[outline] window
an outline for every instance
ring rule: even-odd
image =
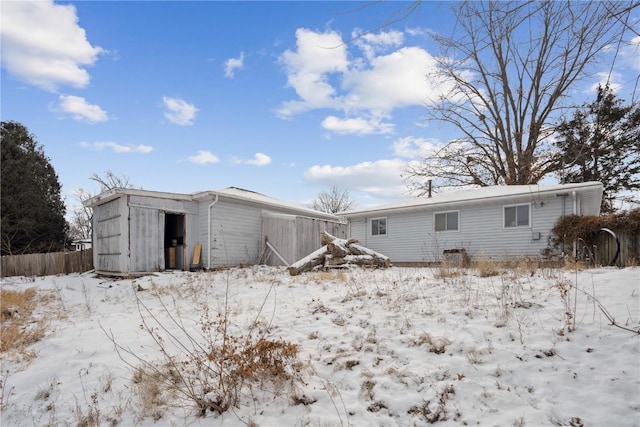
[[[386,222],[387,222],[386,218],[377,218],[371,220],[371,233],[373,236],[380,235],[385,235],[387,234],[386,229]]]
[[[504,207],[504,228],[527,227],[530,225],[530,205],[526,204],[527,205],[509,206]]]
[[[459,231],[459,211],[449,212],[435,213],[434,221],[435,227],[435,232],[442,231]]]

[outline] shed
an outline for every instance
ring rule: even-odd
[[[85,206],[93,208],[93,231],[94,265],[97,272],[105,274],[120,275],[141,274],[169,269],[184,270],[190,269],[196,247],[201,246],[200,268],[212,268],[256,263],[264,243],[263,222],[263,217],[275,214],[283,214],[318,221],[339,222],[336,216],[286,203],[251,191],[231,187],[222,190],[183,194],[119,188],[106,191],[85,202]],[[277,230],[271,229],[269,233],[274,234]],[[299,235],[291,238],[299,241]]]
[[[559,218],[566,215],[599,215],[603,190],[603,185],[597,181],[576,184],[496,186],[450,192],[404,200],[394,203],[346,212],[341,214],[348,224],[350,237],[358,239],[363,245],[390,257],[395,265],[410,264],[425,264],[442,261],[444,254],[464,254],[471,257],[483,257],[502,260],[524,257],[541,257],[549,252],[551,230]]]

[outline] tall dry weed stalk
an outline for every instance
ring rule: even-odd
[[[168,307],[159,295],[155,296],[161,311],[153,310],[136,294],[136,301],[141,321],[140,328],[152,339],[157,357],[142,356],[118,343],[117,338],[105,330],[119,356],[134,372],[133,379],[137,386],[146,416],[150,416],[157,420],[162,416],[162,408],[167,405],[193,408],[197,415],[221,414],[233,407],[237,407],[255,388],[276,396],[284,389],[283,384],[298,381],[297,345],[267,335],[268,328],[256,328],[261,323],[256,319],[245,332],[238,332],[230,317],[229,282],[228,277],[222,310],[214,313],[208,305],[203,305],[200,310],[200,318],[192,326]]]

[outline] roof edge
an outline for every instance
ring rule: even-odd
[[[94,207],[111,201],[125,195],[129,196],[130,195],[146,197],[153,197],[165,199],[170,199],[188,201],[193,201],[193,195],[187,194],[163,192],[139,189],[119,188],[114,188],[105,191],[83,202],[83,207]]]
[[[343,218],[348,218],[390,212],[399,212],[425,208],[434,206],[451,205],[467,202],[513,198],[525,196],[533,193],[538,194],[546,194],[558,192],[577,190],[587,190],[598,189],[602,190],[603,184],[597,181],[591,181],[583,183],[557,184],[542,185],[544,184],[535,184],[512,186],[494,186],[477,188],[446,193],[442,193],[442,195],[460,193],[464,192],[465,197],[454,199],[448,198],[444,200],[437,200],[437,196],[430,198],[419,197],[421,198],[406,199],[402,202],[398,202],[364,209],[342,212],[337,215]],[[497,188],[500,187],[522,187],[522,191],[517,193],[500,194],[481,197],[469,197],[469,195],[484,189]]]

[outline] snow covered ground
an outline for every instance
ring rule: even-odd
[[[346,426],[480,425],[485,426],[640,426],[640,334],[611,325],[605,311],[623,328],[640,330],[640,268],[601,268],[581,271],[515,268],[484,278],[475,270],[445,270],[437,268],[401,268],[313,272],[290,278],[285,269],[260,266],[216,272],[168,272],[131,279],[116,280],[88,274],[34,278],[3,278],[0,289],[36,288],[41,299],[35,317],[46,319],[46,337],[29,347],[36,356],[2,353],[2,426],[77,425],[167,426],[171,425]],[[149,383],[137,376],[136,365],[159,366],[163,359],[160,344],[178,361],[197,346],[220,342],[219,329],[207,329],[203,324],[220,326],[220,319],[228,319],[227,335],[231,337],[258,335],[272,341],[298,345],[294,376],[287,380],[246,382],[239,392],[239,404],[220,415],[210,410],[202,418],[190,401],[159,391],[150,399]]]

